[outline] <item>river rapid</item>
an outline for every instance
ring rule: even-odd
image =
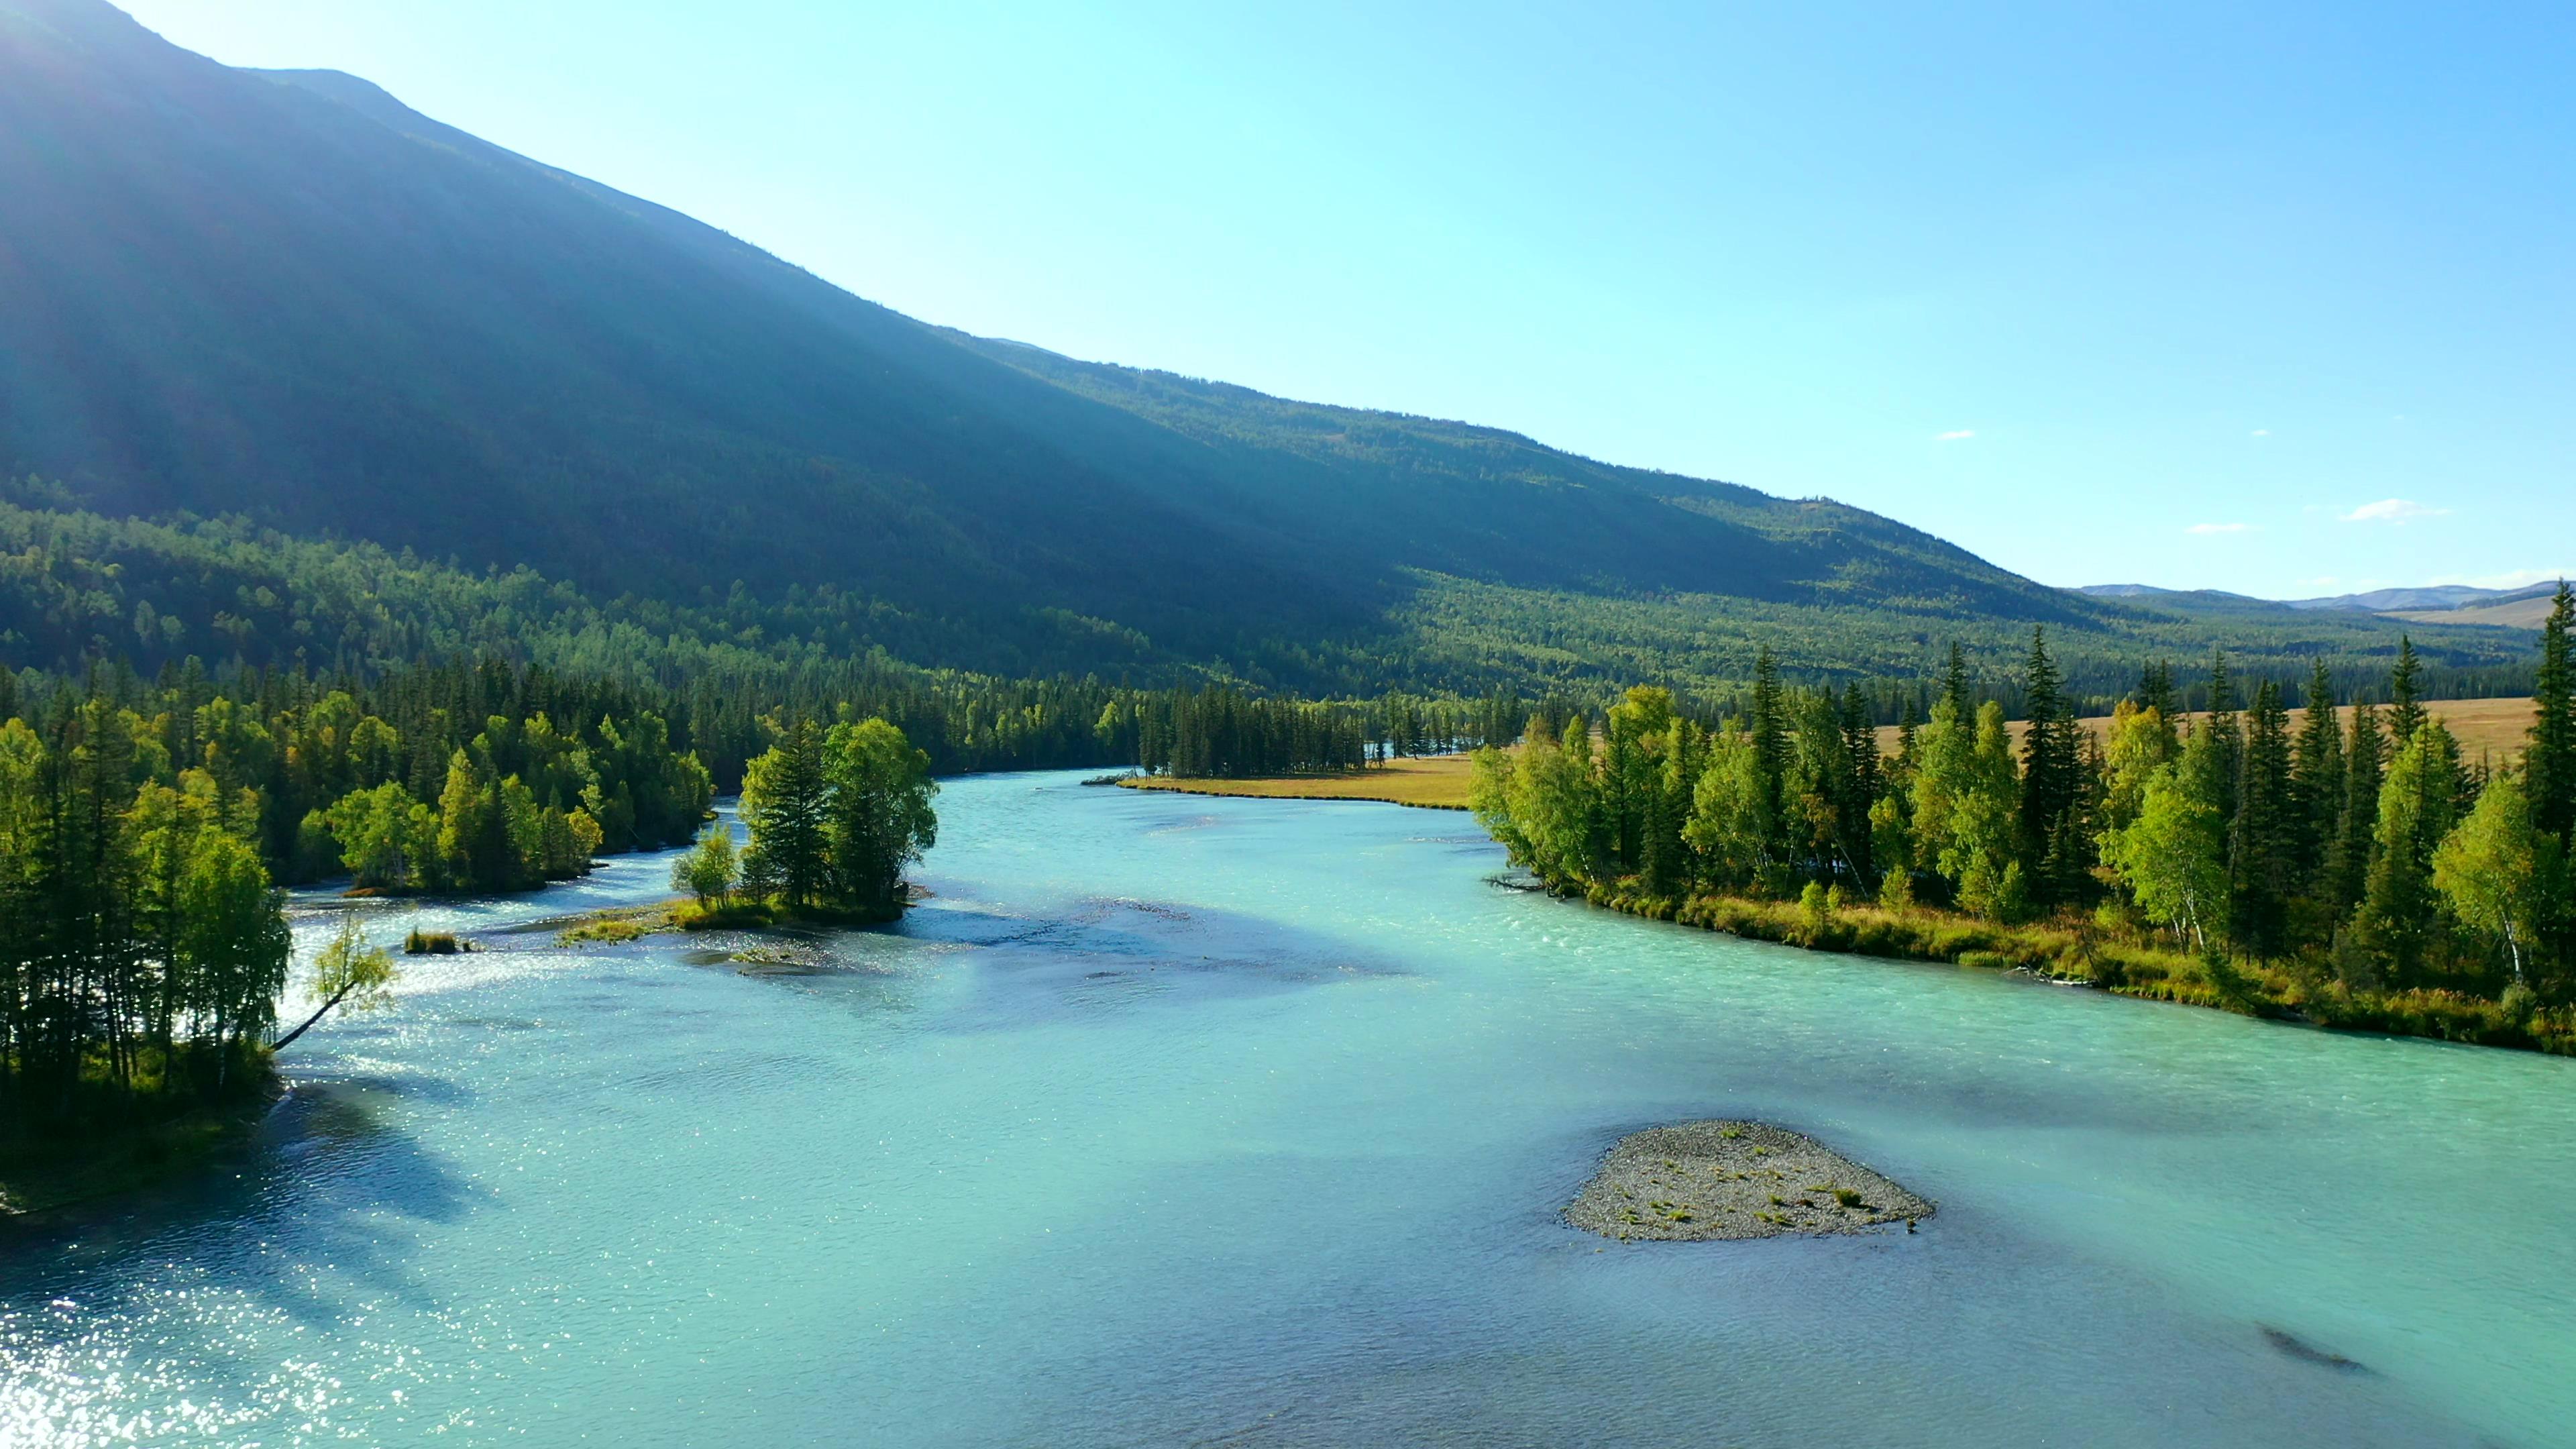
[[[387,942],[412,925],[486,933],[487,952],[411,960],[388,1011],[324,1022],[287,1054],[291,1091],[253,1141],[209,1174],[70,1223],[0,1228],[0,1444],[1263,1445],[2568,1445],[2576,1433],[2576,1061],[2299,1029],[1975,972],[1816,955],[1627,918],[1488,884],[1503,862],[1463,815],[1367,804],[1225,800],[1079,787],[1071,774],[948,781],[938,847],[915,875],[935,894],[896,929],[794,938],[746,970],[742,938],[563,948],[539,919],[667,893],[665,859],[622,858],[585,883],[504,901],[370,910]],[[1612,1141],[1653,1122],[1754,1117],[1809,1133],[1940,1204],[1918,1234],[1712,1243],[1604,1243],[1557,1215]],[[298,949],[309,957],[339,906],[302,900]]]

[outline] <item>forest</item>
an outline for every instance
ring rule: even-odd
[[[1893,757],[1881,754],[1866,706],[1848,691],[1788,687],[1767,655],[1759,661],[1745,711],[1704,723],[1661,688],[1635,688],[1597,720],[1534,721],[1520,751],[1484,750],[1475,759],[1474,809],[1514,860],[1555,890],[1645,914],[1842,949],[2034,966],[2133,992],[2352,1025],[2576,1051],[2576,904],[2566,866],[2576,841],[2576,606],[2562,585],[2544,631],[2527,746],[2516,760],[2472,759],[2423,705],[2420,662],[2403,648],[2384,686],[2387,703],[2348,711],[2322,663],[2312,673],[2295,728],[2286,691],[2267,679],[2245,693],[2219,654],[2201,688],[2209,714],[2185,722],[2171,668],[2146,666],[2102,741],[2079,727],[2042,631],[2033,631],[2019,691],[2029,729],[2016,749],[1997,701],[1978,702],[1956,657],[1923,716],[1907,712]]]

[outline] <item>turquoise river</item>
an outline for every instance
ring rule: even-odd
[[[325,1023],[289,1053],[291,1089],[253,1143],[194,1181],[75,1220],[0,1228],[0,1444],[1221,1445],[2576,1445],[2576,1061],[2306,1030],[1981,973],[1806,954],[1598,912],[1490,884],[1503,862],[1464,815],[1374,805],[1213,800],[1081,787],[1067,774],[950,781],[939,844],[916,875],[934,894],[899,929],[786,941],[766,966],[719,959],[756,943],[670,938],[569,950],[543,919],[665,892],[662,858],[621,859],[582,884],[500,902],[373,909],[385,939],[416,923],[482,933],[485,953],[413,961],[389,1010]],[[1813,1133],[1940,1203],[1919,1234],[1698,1244],[1609,1243],[1566,1228],[1557,1213],[1617,1136],[1661,1120],[1752,1115]],[[338,903],[299,900],[299,945],[309,955]]]

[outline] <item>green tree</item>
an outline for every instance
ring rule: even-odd
[[[763,893],[779,895],[790,907],[817,905],[826,889],[830,867],[829,813],[831,784],[826,769],[823,732],[811,719],[798,719],[780,732],[777,743],[748,765],[739,810],[751,838],[743,869],[747,882]]]
[[[2432,883],[2455,916],[2466,925],[2500,941],[2506,949],[2515,981],[2528,984],[2524,955],[2557,896],[2561,860],[2556,839],[2537,828],[2522,779],[2505,772],[2491,779],[2468,816],[2440,842],[2432,860]]]
[[[1683,833],[1698,862],[1698,873],[1723,890],[1769,885],[1774,872],[1771,845],[1779,834],[1769,793],[1763,788],[1758,749],[1751,734],[1731,728],[1713,738],[1694,788],[1692,807]]]
[[[672,888],[690,892],[701,907],[729,900],[741,881],[740,862],[731,832],[722,822],[710,823],[693,846],[673,859],[670,877]]]
[[[324,817],[356,886],[392,890],[420,889],[432,885],[438,872],[439,818],[398,783],[389,781],[370,788],[353,791],[329,807]]]
[[[2293,772],[2286,717],[2277,685],[2267,679],[2258,686],[2250,714],[2228,847],[2231,935],[2239,946],[2257,957],[2278,957],[2288,949],[2288,906],[2297,879],[2298,803],[2293,794]]]
[[[2302,881],[2317,882],[2327,868],[2346,795],[2345,759],[2331,674],[2323,660],[2316,660],[2305,692],[2303,716],[2297,738],[2292,785],[2296,826],[2295,863]]]
[[[2411,636],[2402,635],[2399,653],[2391,672],[2390,699],[2386,722],[2393,751],[2402,751],[2429,717],[2421,702],[2421,676],[2420,661],[2411,643]]]
[[[181,983],[174,993],[181,1007],[210,1021],[219,1047],[218,1088],[225,1084],[235,1049],[273,1026],[275,1000],[285,981],[292,941],[279,897],[253,846],[222,829],[197,834],[179,890],[180,927],[170,967]]]
[[[2181,761],[2155,767],[2138,802],[2138,817],[2110,835],[2102,849],[2102,864],[2107,864],[2149,919],[2189,939],[2197,952],[2210,950],[2210,930],[2226,899],[2226,827],[2203,781],[2214,771]]]
[[[317,957],[315,974],[309,996],[320,1004],[308,1018],[273,1043],[272,1050],[282,1050],[299,1038],[331,1010],[344,1004],[354,1011],[372,1011],[388,1005],[396,971],[386,950],[368,944],[356,911],[344,913],[338,932]]]
[[[2078,807],[2081,801],[2080,750],[2081,729],[2063,692],[2061,674],[2047,651],[2043,628],[2034,627],[2025,667],[2024,693],[2027,728],[2023,743],[2019,821],[2023,855],[2037,899],[2050,902],[2071,898],[2080,888],[2087,855],[2079,846]]]
[[[2365,893],[2374,853],[2380,796],[2388,753],[2375,708],[2365,703],[2353,707],[2344,754],[2344,798],[2327,858],[2322,896],[2340,920],[2355,911]]]
[[[938,788],[930,776],[928,758],[887,721],[874,718],[834,725],[823,750],[830,797],[825,824],[830,888],[836,905],[881,911],[895,909],[903,900],[902,870],[936,842],[936,816],[932,804]]]
[[[2422,985],[2427,955],[2438,929],[2432,878],[2432,853],[2454,824],[2461,787],[2457,744],[2438,720],[2427,719],[2398,753],[2381,788],[2373,857],[2355,928],[2362,947],[2391,983],[2402,988]]]

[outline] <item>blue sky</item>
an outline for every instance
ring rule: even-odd
[[[2286,596],[2395,584],[2512,581],[2576,567],[2576,11],[2552,6],[1703,6],[881,6],[766,0],[131,0],[137,19],[231,64],[342,68],[480,136],[699,216],[866,296],[924,319],[1094,358],[1226,379],[1280,394],[1505,425],[1580,453],[1882,510],[2051,584],[2138,581]]]

